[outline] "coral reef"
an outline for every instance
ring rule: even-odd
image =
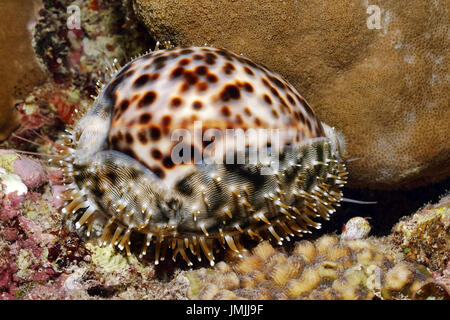
[[[447,127],[450,120],[449,95],[449,42],[448,33],[449,7],[448,1],[425,2],[420,0],[409,1],[407,6],[395,0],[381,0],[371,3],[380,9],[380,29],[370,27],[377,14],[369,10],[368,3],[349,0],[330,3],[317,0],[307,2],[260,0],[246,1],[210,0],[189,0],[169,1],[133,0],[135,12],[151,34],[161,40],[170,40],[176,45],[209,45],[226,48],[249,57],[286,77],[317,111],[319,118],[342,131],[347,142],[347,157],[361,159],[349,164],[350,177],[349,182],[352,186],[390,189],[423,184],[445,178],[450,172],[450,132]]]
[[[421,288],[432,281],[431,274],[422,266],[406,262],[389,244],[389,242],[374,238],[347,241],[341,240],[336,236],[326,235],[313,242],[305,240],[296,243],[291,253],[273,247],[267,242],[262,242],[250,252],[246,252],[242,257],[235,256],[228,262],[219,262],[214,269],[202,269],[191,271],[186,274],[190,281],[188,297],[192,299],[355,299],[418,299]]]
[[[316,240],[302,241],[280,248],[265,242],[239,256],[231,252],[213,268],[181,271],[176,263],[157,267],[133,255],[128,256],[98,244],[99,237],[88,238],[75,232],[74,222],[60,212],[64,202],[60,197],[66,190],[62,171],[47,164],[46,155],[56,154],[55,142],[61,142],[60,134],[77,116],[76,110],[84,110],[93,104],[88,95],[95,94],[96,80],[107,80],[107,65],[116,57],[122,62],[153,47],[153,40],[141,31],[120,0],[45,0],[34,33],[34,45],[41,63],[51,76],[46,83],[32,89],[41,72],[32,58],[29,43],[28,23],[33,11],[22,11],[23,15],[6,14],[1,24],[13,33],[21,31],[20,42],[0,32],[2,42],[0,71],[8,78],[2,97],[0,126],[5,136],[16,125],[11,114],[12,97],[23,99],[16,106],[20,126],[8,140],[0,143],[0,164],[0,299],[184,299],[188,298],[215,299],[450,299],[449,226],[449,196],[400,221],[388,237],[366,238],[371,220],[350,219],[342,236],[326,235]],[[358,185],[370,184],[375,187],[393,187],[433,180],[448,173],[448,79],[447,38],[442,38],[442,23],[449,13],[442,1],[419,4],[414,0],[400,13],[401,4],[385,0],[379,1],[383,18],[381,30],[367,30],[365,7],[350,1],[322,4],[315,0],[292,7],[290,2],[259,1],[256,7],[252,1],[226,1],[228,16],[221,11],[225,1],[206,2],[199,0],[195,7],[185,0],[174,2],[160,1],[126,0],[134,3],[136,10],[153,35],[176,44],[211,44],[241,52],[285,75],[308,99],[319,112],[320,117],[343,130],[350,146],[349,156],[363,158],[351,163],[352,180]],[[66,26],[69,5],[80,7],[82,20],[80,29],[68,30]],[[14,10],[33,1],[8,1],[0,10]],[[160,271],[168,266],[176,271],[173,276],[162,281]],[[368,214],[363,209],[356,214],[364,217]],[[28,152],[36,157],[24,156]]]
[[[58,210],[62,204],[54,205],[54,199],[57,194],[61,182],[55,169],[46,170],[40,163],[28,158],[21,157],[13,153],[1,153],[0,164],[5,173],[0,176],[1,181],[0,196],[0,299],[100,299],[104,298],[117,299],[184,299],[188,280],[178,271],[169,283],[156,280],[154,267],[142,264],[134,256],[125,257],[109,247],[102,248],[94,241],[85,244],[77,235],[70,232],[63,224],[64,217]],[[29,187],[22,195],[15,191],[7,192],[3,178],[4,174],[14,174],[18,183],[27,183]],[[30,170],[23,166],[25,162],[36,170]]]

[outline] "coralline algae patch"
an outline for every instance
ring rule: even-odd
[[[375,239],[344,241],[335,236],[325,235],[313,242],[305,240],[296,243],[293,251],[289,254],[282,250],[273,248],[268,241],[262,242],[250,252],[244,253],[242,258],[234,256],[229,263],[221,262],[212,269],[200,269],[186,273],[191,283],[187,294],[190,299],[294,299],[372,299],[376,298],[387,299],[410,299],[419,298],[420,288],[431,280],[431,276],[425,267],[405,262],[382,241]]]

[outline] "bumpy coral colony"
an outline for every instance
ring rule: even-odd
[[[130,235],[135,232],[146,235],[141,254],[145,255],[151,243],[154,243],[155,264],[164,259],[168,249],[172,250],[172,257],[175,261],[179,253],[190,266],[192,257],[202,258],[202,253],[214,265],[213,250],[227,246],[237,253],[242,249],[241,239],[243,235],[259,240],[274,238],[278,243],[309,231],[308,227],[321,228],[316,218],[328,219],[342,199],[341,187],[345,184],[347,173],[341,156],[342,140],[333,129],[318,120],[309,106],[293,87],[278,75],[243,57],[222,49],[203,47],[190,47],[155,51],[133,60],[119,70],[108,84],[102,87],[93,106],[65,136],[66,146],[58,163],[63,166],[69,183],[64,198],[70,201],[63,211],[81,216],[75,226],[85,228],[90,235],[95,221],[105,221],[100,243],[114,245],[130,254]],[[273,161],[250,161],[253,146],[270,153],[275,149],[275,143],[279,148],[275,166]],[[260,129],[277,133],[277,141],[258,139],[254,133]],[[203,139],[191,141],[176,132],[196,132],[198,126],[204,134]],[[245,136],[231,143],[220,133],[235,128],[231,136],[236,137],[236,130],[241,129]],[[244,162],[233,161],[244,155]],[[246,141],[243,148],[239,148],[240,141]]]

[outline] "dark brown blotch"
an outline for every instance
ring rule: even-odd
[[[162,158],[162,152],[158,149],[155,148],[151,150],[151,155],[154,159],[159,160]]]
[[[253,92],[254,90],[253,86],[248,82],[245,82],[244,85],[244,89],[248,92]]]
[[[157,96],[156,92],[152,91],[149,91],[142,97],[138,103],[138,108],[142,108],[151,104],[155,101]]]
[[[179,65],[184,66],[188,65],[189,63],[190,65],[191,60],[187,58],[183,58],[185,59],[181,59],[179,62]]]
[[[268,76],[271,82],[275,84],[278,88],[283,89],[285,88],[285,84],[282,82],[276,77],[270,75]]]
[[[155,141],[159,140],[161,136],[161,129],[159,127],[155,126],[151,126],[149,130],[150,138]]]
[[[174,167],[175,165],[172,160],[171,157],[172,156],[165,156],[162,161],[162,163],[164,167],[169,169]]]
[[[210,52],[206,53],[204,58],[205,62],[206,63],[210,65],[214,65],[216,61],[217,57],[218,56],[213,53]]]
[[[184,73],[184,68],[180,67],[175,68],[171,73],[170,76],[172,79],[176,78],[180,76]]]
[[[129,106],[130,103],[129,100],[125,99],[121,102],[120,106],[120,110],[123,112],[127,110]]]
[[[116,150],[118,149],[119,139],[117,136],[112,136],[111,141],[112,148]]]
[[[272,113],[274,117],[278,119],[279,118],[279,114],[277,110],[276,109],[272,109]]]
[[[167,56],[161,56],[157,58],[153,61],[153,63],[155,66],[155,70],[158,70],[162,68],[166,65],[166,62],[168,58]]]
[[[218,77],[214,74],[211,73],[207,75],[207,81],[211,83],[215,83],[218,82]]]
[[[215,51],[217,54],[223,57],[227,60],[229,61],[233,61],[233,57],[232,54],[227,51],[222,49],[219,49]]]
[[[206,91],[208,89],[208,85],[207,83],[202,81],[202,82],[197,83],[196,88],[197,86],[197,90],[202,91]]]
[[[150,122],[152,118],[151,114],[147,113],[142,114],[139,118],[139,122],[142,124],[146,124]]]
[[[199,110],[201,109],[203,105],[201,101],[196,100],[196,101],[193,102],[192,106],[195,110]]]
[[[221,109],[221,113],[225,116],[227,117],[231,116],[231,111],[229,107],[227,106],[223,106]]]
[[[287,92],[286,96],[288,100],[291,105],[295,105],[295,101],[292,96],[288,93]]]
[[[171,105],[173,108],[177,108],[181,105],[182,101],[183,100],[179,97],[175,97],[171,99]]]
[[[246,73],[251,76],[254,76],[254,72],[249,68],[246,66],[243,67],[243,68]]]
[[[134,88],[139,88],[143,86],[150,80],[150,76],[147,74],[143,74],[145,75],[142,75],[135,80],[133,84]]]
[[[192,54],[194,51],[191,49],[182,49],[184,50],[180,51],[180,55],[185,55]]]
[[[163,116],[161,120],[161,124],[163,127],[167,127],[170,126],[172,119],[170,115],[166,115],[164,116]]]
[[[134,141],[133,137],[128,131],[125,135],[125,139],[128,144],[132,144]]]
[[[162,168],[159,167],[155,167],[150,170],[155,174],[155,175],[161,179],[164,179],[165,175],[165,174]]]
[[[138,139],[142,144],[146,144],[148,141],[148,140],[147,136],[146,131],[145,129],[142,129],[138,131],[137,135]]]
[[[208,72],[208,68],[205,66],[199,66],[195,68],[195,73],[200,76],[206,75]]]
[[[268,104],[271,105],[272,103],[272,99],[266,94],[264,94],[263,97],[264,101]]]
[[[235,68],[232,63],[227,62],[222,68],[222,69],[224,72],[224,73],[229,75],[232,74],[235,69]]]
[[[226,102],[227,101],[231,99],[239,99],[240,97],[240,89],[235,85],[226,85],[224,89],[222,91],[220,95],[221,99]]]
[[[189,85],[193,85],[194,84],[198,81],[198,77],[194,72],[190,71],[186,71],[184,74],[184,77],[186,81]]]

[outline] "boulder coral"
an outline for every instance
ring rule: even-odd
[[[417,186],[442,179],[450,174],[450,131],[448,127],[450,120],[449,95],[449,2],[444,0],[430,1],[413,0],[406,3],[393,0],[361,1],[347,0],[331,2],[318,1],[279,1],[267,0],[233,1],[186,0],[172,1],[132,0],[134,11],[147,28],[150,34],[161,41],[168,40],[179,46],[208,44],[217,47],[224,47],[247,56],[286,77],[307,99],[323,121],[341,130],[346,138],[348,158],[360,158],[348,165],[351,173],[350,186],[386,189]]]

